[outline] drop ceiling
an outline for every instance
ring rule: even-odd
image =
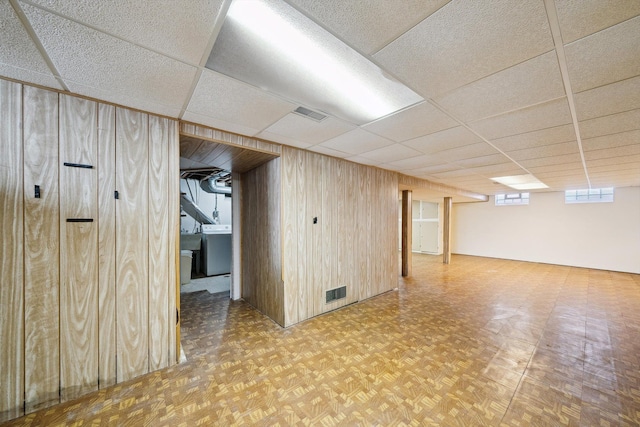
[[[249,37],[238,36],[227,15],[233,2],[258,0],[191,0],[187,2],[164,0],[81,2],[74,0],[0,0],[0,76],[69,92],[370,165],[478,193],[495,194],[509,189],[492,181],[492,177],[531,174],[554,191],[592,187],[640,186],[640,2],[625,0],[464,0],[417,2],[334,0],[266,0],[265,5],[296,18],[303,35],[318,35],[326,46],[343,52],[342,66],[375,70],[390,86],[410,96],[386,115],[372,120],[363,114],[343,114],[332,102],[330,93],[314,88],[308,97],[300,87],[300,76],[289,66],[265,69],[279,54],[277,45],[267,56]],[[318,122],[293,113],[300,106],[328,115]],[[243,48],[234,58],[235,41]],[[225,52],[217,58],[212,52]]]

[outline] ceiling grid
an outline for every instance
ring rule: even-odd
[[[491,178],[513,175],[531,175],[550,187],[541,192],[604,186],[640,186],[640,2],[621,0],[551,0],[524,2],[517,0],[435,0],[428,2],[406,2],[402,8],[387,0],[354,1],[276,0],[141,0],[134,2],[78,2],[74,0],[0,0],[0,76],[77,94],[386,169],[446,185],[487,194],[509,191],[507,186],[494,183]],[[277,22],[292,24],[291,34],[265,50],[258,43],[272,32],[262,28],[264,14],[250,24],[252,33],[242,33],[232,11],[248,5],[267,8]],[[304,54],[285,55],[283,47],[289,38],[315,53],[302,74],[293,71]],[[330,87],[333,74],[360,91],[348,96]],[[328,116],[318,123],[293,113],[300,106]],[[320,83],[307,83],[307,75],[319,71]],[[391,88],[390,94],[378,96],[378,88]],[[373,81],[362,70],[373,70]]]

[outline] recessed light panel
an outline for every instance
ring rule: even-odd
[[[380,68],[292,7],[283,1],[234,0],[230,7],[225,20],[206,65],[210,69],[240,80],[298,103],[357,124],[367,123],[422,101],[420,96],[396,80],[385,74]]]
[[[524,190],[543,189],[549,187],[530,174],[523,174],[525,175],[507,176],[491,178],[491,180],[518,190]]]

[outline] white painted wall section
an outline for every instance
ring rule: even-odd
[[[564,192],[532,193],[529,206],[495,206],[493,197],[486,203],[453,204],[452,253],[609,270],[640,274],[640,187],[615,188],[614,203],[564,204]]]

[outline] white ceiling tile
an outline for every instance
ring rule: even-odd
[[[396,2],[385,0],[370,0],[365,2],[334,0],[318,2],[317,0],[291,0],[290,2],[337,35],[352,46],[367,54],[375,52],[393,40],[438,9],[450,0],[408,1],[404,2],[400,5]]]
[[[452,148],[434,153],[432,154],[432,158],[436,158],[443,162],[451,162],[498,154],[500,153],[494,148],[484,142],[479,142],[473,144]]]
[[[310,147],[312,144],[307,143],[300,140],[287,137],[280,135],[262,131],[255,135],[257,137],[261,139],[282,144],[297,148],[304,149]]]
[[[133,99],[140,99],[153,104],[163,105],[169,108],[181,108],[188,94],[196,72],[196,68],[113,37],[23,3],[22,8],[56,68],[72,92],[91,96],[85,90],[89,86],[109,95],[104,100],[114,102],[117,97],[123,95]]]
[[[362,127],[369,131],[398,142],[406,141],[414,138],[457,126],[459,123],[426,101],[422,103],[376,121]]]
[[[491,139],[504,137],[567,124],[572,122],[571,116],[566,98],[556,100],[501,115],[492,117],[475,122],[470,125],[473,129],[486,138]]]
[[[523,169],[516,165],[512,162],[505,162],[483,166],[479,166],[471,168],[469,170],[479,175],[487,177],[510,176],[524,174],[525,172]]]
[[[430,165],[438,164],[431,161],[431,155],[422,155],[411,158],[392,162],[387,164],[394,167],[394,170],[403,170],[407,171],[415,169],[423,168]]]
[[[371,133],[359,128],[353,130],[319,144],[320,146],[336,150],[353,155],[359,155],[363,153],[391,145],[394,143],[387,139]]]
[[[544,182],[561,177],[577,177],[584,178],[585,176],[583,167],[581,163],[579,164],[573,164],[580,167],[572,167],[569,169],[560,168],[559,170],[547,172],[540,172],[536,173],[537,178]]]
[[[592,165],[591,161],[588,164],[588,169],[590,173],[613,172],[618,172],[626,174],[633,174],[640,175],[640,160],[635,162],[619,163],[613,163],[601,165]]]
[[[509,151],[536,147],[571,141],[575,141],[576,137],[574,128],[572,124],[568,124],[555,127],[529,132],[491,140],[494,145],[505,152]]]
[[[527,169],[533,174],[537,176],[563,176],[578,173],[578,171],[582,171],[584,174],[584,168],[581,159],[577,161],[564,163],[565,164],[550,164],[535,166],[531,166]]]
[[[594,118],[640,108],[640,76],[632,78],[578,93],[574,95],[578,120],[582,121]]]
[[[616,165],[625,165],[631,163],[635,164],[640,162],[640,155],[628,155],[630,156],[618,157],[614,156],[601,158],[593,158],[587,159],[586,163],[588,168],[594,167]]]
[[[564,96],[565,92],[555,51],[552,51],[498,72],[447,93],[435,100],[448,111],[461,120],[467,122],[522,108]]]
[[[579,148],[576,140],[575,141],[567,142],[524,149],[507,151],[507,154],[515,160],[519,162],[525,160],[549,157],[568,154],[574,154],[579,153]]]
[[[294,113],[290,113],[264,130],[259,136],[266,139],[279,138],[289,140],[297,141],[297,146],[306,145],[314,145],[340,135],[356,128],[356,126],[334,118],[330,116],[319,122],[306,118]]]
[[[308,148],[309,151],[311,151],[330,156],[335,157],[342,158],[346,158],[350,156],[350,154],[345,152],[322,146],[323,145],[316,145]]]
[[[367,158],[376,161],[388,163],[417,156],[423,154],[415,150],[400,144],[396,144],[360,154],[361,157]]]
[[[228,122],[224,120],[187,111],[183,115],[182,119],[186,121],[200,124],[237,134],[248,136],[256,136],[261,130],[233,122]]]
[[[14,79],[58,89],[62,89],[34,43],[22,24],[10,3],[6,1],[0,1],[0,44],[0,75]]]
[[[611,26],[640,14],[640,2],[633,0],[555,0],[555,2],[564,43],[568,43]]]
[[[296,105],[280,99],[258,89],[220,74],[204,69],[187,109],[188,112],[225,122],[253,129],[251,136],[281,119],[296,108]]]
[[[621,157],[640,155],[640,144],[635,144],[633,145],[628,145],[611,148],[600,149],[585,151],[584,155],[586,160],[593,160],[611,158],[623,158]]]
[[[462,126],[453,128],[427,135],[404,142],[403,144],[426,154],[431,154],[448,149],[475,144],[483,140]]]
[[[528,169],[548,165],[555,165],[569,163],[573,163],[581,161],[580,153],[575,153],[573,154],[567,154],[549,157],[538,158],[530,159],[519,161],[521,165]]]
[[[352,157],[347,157],[346,160],[357,163],[366,165],[377,166],[383,163],[383,162],[374,160],[360,156],[350,156]]]
[[[626,131],[640,129],[640,109],[625,112],[592,119],[580,122],[579,125],[580,132],[583,139],[591,138]]]
[[[31,2],[120,38],[192,64],[198,65],[204,56],[209,54],[205,51],[213,32],[214,26],[222,5],[223,0],[189,0],[188,5],[182,2],[171,0],[154,0],[85,2],[74,0],[35,0]]]
[[[107,100],[108,102],[144,111],[171,117],[178,117],[182,106],[174,104],[168,105],[140,96],[132,96],[125,92],[117,92],[92,86],[84,85],[72,81],[64,80],[65,84],[75,92],[85,96],[101,100]]]
[[[606,135],[594,138],[584,139],[583,138],[582,145],[585,152],[595,150],[603,150],[632,145],[636,145],[640,146],[640,130],[636,130],[632,131]]]
[[[449,3],[384,48],[374,56],[381,64],[423,95],[434,97],[471,82],[549,51],[554,47],[543,2],[508,0],[489,2],[480,2],[473,0],[463,0]]]
[[[458,165],[452,164],[439,164],[437,165],[432,165],[417,169],[412,170],[412,174],[427,174],[431,175],[455,170],[464,169]]]
[[[565,46],[565,52],[572,89],[576,93],[632,77],[640,74],[640,16],[604,30]]]
[[[493,155],[488,155],[476,157],[471,157],[463,159],[455,160],[456,164],[466,168],[475,168],[479,167],[490,166],[500,164],[504,164],[505,160],[509,160],[502,154],[491,154]]]

